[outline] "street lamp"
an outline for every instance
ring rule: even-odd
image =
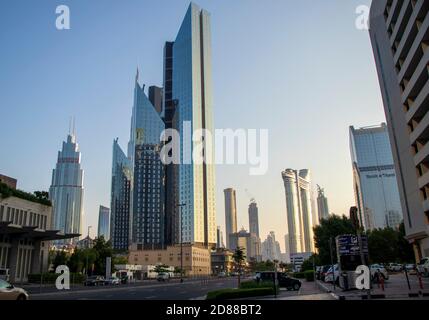
[[[89,244],[90,234],[90,230],[92,227],[93,226],[88,226],[88,232],[87,241],[86,250],[87,248],[86,257],[86,274],[88,277],[88,254]]]
[[[182,238],[183,230],[183,225],[182,212],[182,208],[186,206],[186,203],[182,203],[175,206],[179,208],[180,208],[180,249],[181,255],[180,253],[181,259],[181,266],[180,270],[181,278],[180,282],[183,283],[183,242]]]

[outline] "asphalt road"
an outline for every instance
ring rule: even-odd
[[[76,288],[69,291],[55,291],[51,288],[42,293],[38,293],[36,288],[28,291],[30,295],[30,300],[181,300],[204,299],[207,292],[227,288],[233,288],[237,286],[237,279],[233,278],[225,279],[213,279],[208,281],[194,280],[189,280],[182,283],[176,281],[169,283],[157,283],[151,282],[132,285],[115,286],[87,287]]]

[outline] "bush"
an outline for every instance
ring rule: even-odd
[[[311,282],[314,281],[315,275],[314,277],[314,272],[313,270],[309,270],[304,272],[304,276],[306,280],[307,281]]]
[[[259,283],[255,281],[248,281],[246,282],[242,282],[240,285],[240,289],[245,289],[264,288],[272,288],[273,286],[273,282],[269,281],[264,281]]]
[[[54,284],[59,274],[53,273],[43,273],[42,282],[44,284]],[[82,284],[85,279],[85,275],[81,274],[74,273],[70,273],[70,283],[75,284]],[[29,283],[40,284],[41,278],[41,274],[29,274],[28,277],[28,281]]]
[[[305,273],[303,272],[297,272],[293,273],[292,277],[298,279],[304,279],[305,277]]]
[[[253,288],[251,289],[226,289],[209,292],[207,295],[207,300],[219,300],[236,299],[252,297],[274,295],[274,288]]]

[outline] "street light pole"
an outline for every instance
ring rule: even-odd
[[[181,266],[180,271],[181,277],[180,281],[182,284],[184,280],[183,279],[183,237],[182,239],[183,233],[183,226],[182,209],[185,205],[186,207],[186,203],[182,203],[175,206],[180,208],[180,246]]]
[[[88,278],[88,256],[89,242],[90,230],[92,227],[93,226],[88,226],[88,235],[87,237],[88,243],[86,247],[87,250],[86,255],[86,275]]]

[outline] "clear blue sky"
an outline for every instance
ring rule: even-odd
[[[369,4],[370,0],[300,0],[203,0],[196,2],[212,13],[215,124],[217,128],[266,128],[270,130],[270,167],[266,176],[248,177],[248,168],[218,166],[217,171],[217,202],[218,224],[224,226],[223,188],[234,187],[238,192],[239,225],[248,227],[246,187],[255,196],[259,204],[262,237],[274,229],[283,249],[286,230],[285,200],[281,172],[286,168],[311,168],[314,182],[325,187],[331,211],[340,214],[346,213],[354,201],[348,139],[348,125],[365,126],[385,121],[368,33],[355,28],[355,10],[358,5]],[[162,52],[164,41],[174,39],[189,3],[184,0],[148,0],[36,1],[5,0],[0,2],[0,101],[1,115],[0,138],[0,172],[18,178],[20,188],[25,190],[48,189],[59,148],[67,135],[69,116],[76,116],[78,140],[82,154],[82,164],[85,171],[85,224],[97,227],[98,205],[109,205],[112,140],[118,136],[123,147],[128,141],[135,72],[139,65],[141,83],[162,85]],[[61,4],[69,5],[71,12],[71,31],[58,31],[55,27],[55,7]]]

